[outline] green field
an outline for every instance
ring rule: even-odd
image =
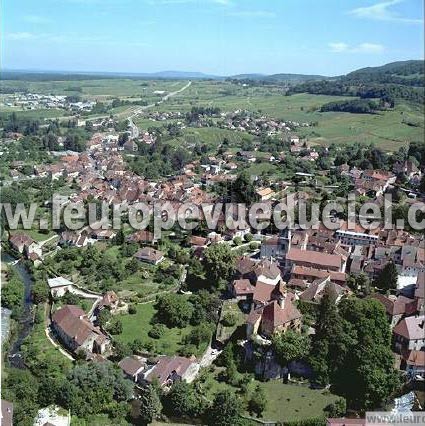
[[[130,343],[137,339],[141,339],[143,343],[148,342],[154,344],[155,352],[168,355],[175,355],[183,345],[182,340],[189,334],[193,328],[191,325],[181,329],[177,328],[167,328],[160,339],[154,339],[148,336],[148,332],[152,328],[151,321],[156,311],[153,303],[137,304],[137,313],[132,315],[128,314],[119,317],[122,322],[123,328],[122,334],[116,336],[116,339],[124,343]],[[205,351],[207,345],[201,346],[194,355],[199,356]]]
[[[328,405],[336,401],[339,397],[325,390],[314,390],[309,388],[308,385],[286,384],[279,380],[273,380],[262,382],[252,378],[248,384],[246,392],[240,394],[242,398],[248,400],[258,385],[264,390],[267,402],[266,408],[261,417],[262,421],[279,422],[285,422],[301,420],[323,416],[323,409]],[[222,368],[213,368],[203,371],[200,377],[200,385],[203,393],[207,399],[212,400],[217,392],[230,389],[237,393],[240,392],[240,388],[235,388],[224,382],[219,380],[219,374]]]
[[[48,339],[45,333],[45,322],[44,321],[35,324],[29,336],[25,339],[22,347],[25,357],[25,361],[30,368],[36,369],[40,365],[46,364],[47,365],[54,365],[64,373],[72,367],[72,361],[59,351],[59,348],[54,346]],[[43,310],[44,306],[43,305],[39,305],[38,309]]]

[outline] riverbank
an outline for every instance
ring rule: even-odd
[[[15,317],[16,325],[15,333],[9,333],[8,338],[8,345],[7,358],[11,366],[18,368],[25,368],[24,360],[21,351],[21,346],[26,337],[30,334],[34,324],[34,318],[32,298],[32,287],[34,283],[33,278],[28,268],[23,261],[12,256],[2,249],[1,256],[1,261],[7,264],[9,269],[15,273],[17,278],[23,283],[23,297],[20,305],[16,305],[14,310],[18,312],[11,312],[11,317]]]

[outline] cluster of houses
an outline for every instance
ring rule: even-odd
[[[273,333],[289,330],[300,331],[302,323],[302,315],[297,308],[297,300],[317,305],[326,292],[330,292],[334,297],[335,303],[353,294],[347,283],[349,274],[356,275],[363,274],[371,280],[375,280],[389,262],[393,262],[398,272],[398,288],[390,295],[375,293],[369,296],[383,304],[393,333],[393,347],[400,360],[401,368],[405,370],[410,378],[425,377],[424,357],[425,353],[425,306],[424,302],[425,292],[424,283],[425,265],[423,236],[410,234],[402,230],[348,231],[346,222],[341,222],[340,230],[332,231],[321,227],[317,230],[284,231],[278,235],[269,237],[262,242],[259,260],[244,256],[239,258],[236,265],[236,279],[229,284],[229,291],[234,299],[246,302],[249,313],[246,323],[247,337],[257,341],[268,343]]]
[[[183,380],[189,383],[195,379],[199,371],[200,366],[195,357],[190,358],[178,356],[160,356],[152,360],[136,355],[132,355],[122,359],[118,364],[125,376],[137,384],[142,385],[154,382],[158,383],[164,390],[168,390],[174,382]]]
[[[19,93],[9,94],[3,97],[2,104],[9,107],[16,107],[20,109],[32,110],[37,109],[55,109],[60,108],[78,112],[85,111],[91,111],[96,102],[92,101],[84,101],[70,102],[67,96],[63,95],[55,95],[31,93],[23,93]]]
[[[403,162],[397,162],[394,164],[392,172],[381,170],[371,169],[373,170],[364,170],[344,164],[338,167],[338,169],[342,176],[345,176],[349,178],[354,186],[356,194],[374,198],[377,197],[381,197],[390,186],[396,182],[397,176],[401,174],[405,175],[409,183],[413,186],[418,186],[422,177],[422,173],[412,160],[407,160]]]

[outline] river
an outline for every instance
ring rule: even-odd
[[[22,315],[20,319],[17,334],[10,343],[8,355],[9,361],[12,366],[18,368],[26,368],[20,351],[22,343],[26,337],[30,334],[33,326],[33,305],[31,295],[31,291],[33,283],[33,280],[31,275],[21,261],[10,267],[15,269],[24,284],[24,307]],[[10,255],[2,250],[1,257],[1,261],[9,264],[15,260],[17,260]]]

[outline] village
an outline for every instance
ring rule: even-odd
[[[168,232],[163,241],[156,239],[151,229],[136,231],[127,226],[122,230],[85,226],[79,230],[64,230],[44,236],[23,230],[10,231],[7,249],[18,258],[25,258],[42,273],[49,292],[43,321],[48,344],[58,348],[62,356],[74,361],[83,359],[90,363],[102,363],[110,358],[139,389],[155,384],[167,393],[179,381],[195,383],[233,343],[242,351],[246,363],[253,363],[256,376],[264,380],[300,377],[313,380],[313,369],[300,357],[281,362],[275,347],[275,336],[294,333],[312,338],[317,334],[316,312],[324,298],[330,298],[335,305],[357,298],[377,301],[384,310],[391,328],[394,364],[401,373],[405,383],[413,385],[425,381],[424,297],[425,245],[423,234],[400,229],[385,229],[382,224],[372,229],[349,229],[346,218],[334,216],[337,230],[329,230],[319,223],[317,229],[255,230],[247,226],[242,229],[228,229],[222,216],[216,231],[196,230],[191,234]],[[294,172],[294,179],[280,181],[270,176],[253,176],[251,201],[260,201],[275,205],[284,195],[293,194],[297,202],[312,199],[324,191],[334,197],[335,183],[328,177],[333,175],[360,196],[382,207],[385,194],[396,190],[404,194],[403,202],[410,205],[425,197],[420,188],[424,169],[410,158],[394,161],[391,170],[362,168],[343,163],[324,170],[316,166],[321,156],[330,155],[327,148],[316,148],[296,135],[296,128],[309,124],[272,120],[262,116],[254,119],[238,111],[220,115],[218,126],[237,132],[278,137],[285,149],[277,153],[261,148],[261,141],[250,150],[222,149],[215,153],[184,163],[178,173],[159,179],[150,179],[133,172],[127,163],[143,147],[156,146],[156,135],[138,130],[130,119],[127,131],[117,132],[100,120],[101,131],[94,129],[83,152],[59,151],[51,164],[35,164],[25,179],[58,181],[66,191],[62,196],[62,205],[94,201],[127,206],[141,202],[151,205],[158,202],[169,202],[177,211],[183,203],[201,204],[218,202],[229,196],[222,188],[236,188],[246,167],[260,163],[285,164],[288,160],[308,164],[308,172]],[[175,304],[197,309],[195,298],[199,291],[193,283],[194,269],[200,267],[207,272],[224,266],[211,265],[216,256],[228,265],[215,276],[203,275],[203,280],[218,299],[218,305],[214,305],[213,327],[202,329],[202,322],[188,333],[174,349],[164,339],[170,338],[166,327],[176,330],[176,321],[160,309],[168,309]],[[83,277],[77,261],[118,252],[121,260],[140,282],[134,285],[124,272],[111,283],[105,278],[96,278],[93,271]],[[146,341],[130,340],[126,335],[139,335],[138,325],[130,317],[142,315],[146,305],[156,313],[144,333]],[[14,162],[10,168],[10,181],[19,183],[25,163]],[[149,120],[175,119],[183,121],[182,114],[148,113]],[[172,284],[154,285],[147,293],[143,283],[158,275]],[[207,126],[207,120],[197,117],[198,126]],[[45,420],[49,415],[44,411],[38,415]],[[220,290],[215,289],[217,279],[221,284]],[[92,263],[92,267],[100,269],[100,263]],[[18,142],[21,135],[13,135]]]

